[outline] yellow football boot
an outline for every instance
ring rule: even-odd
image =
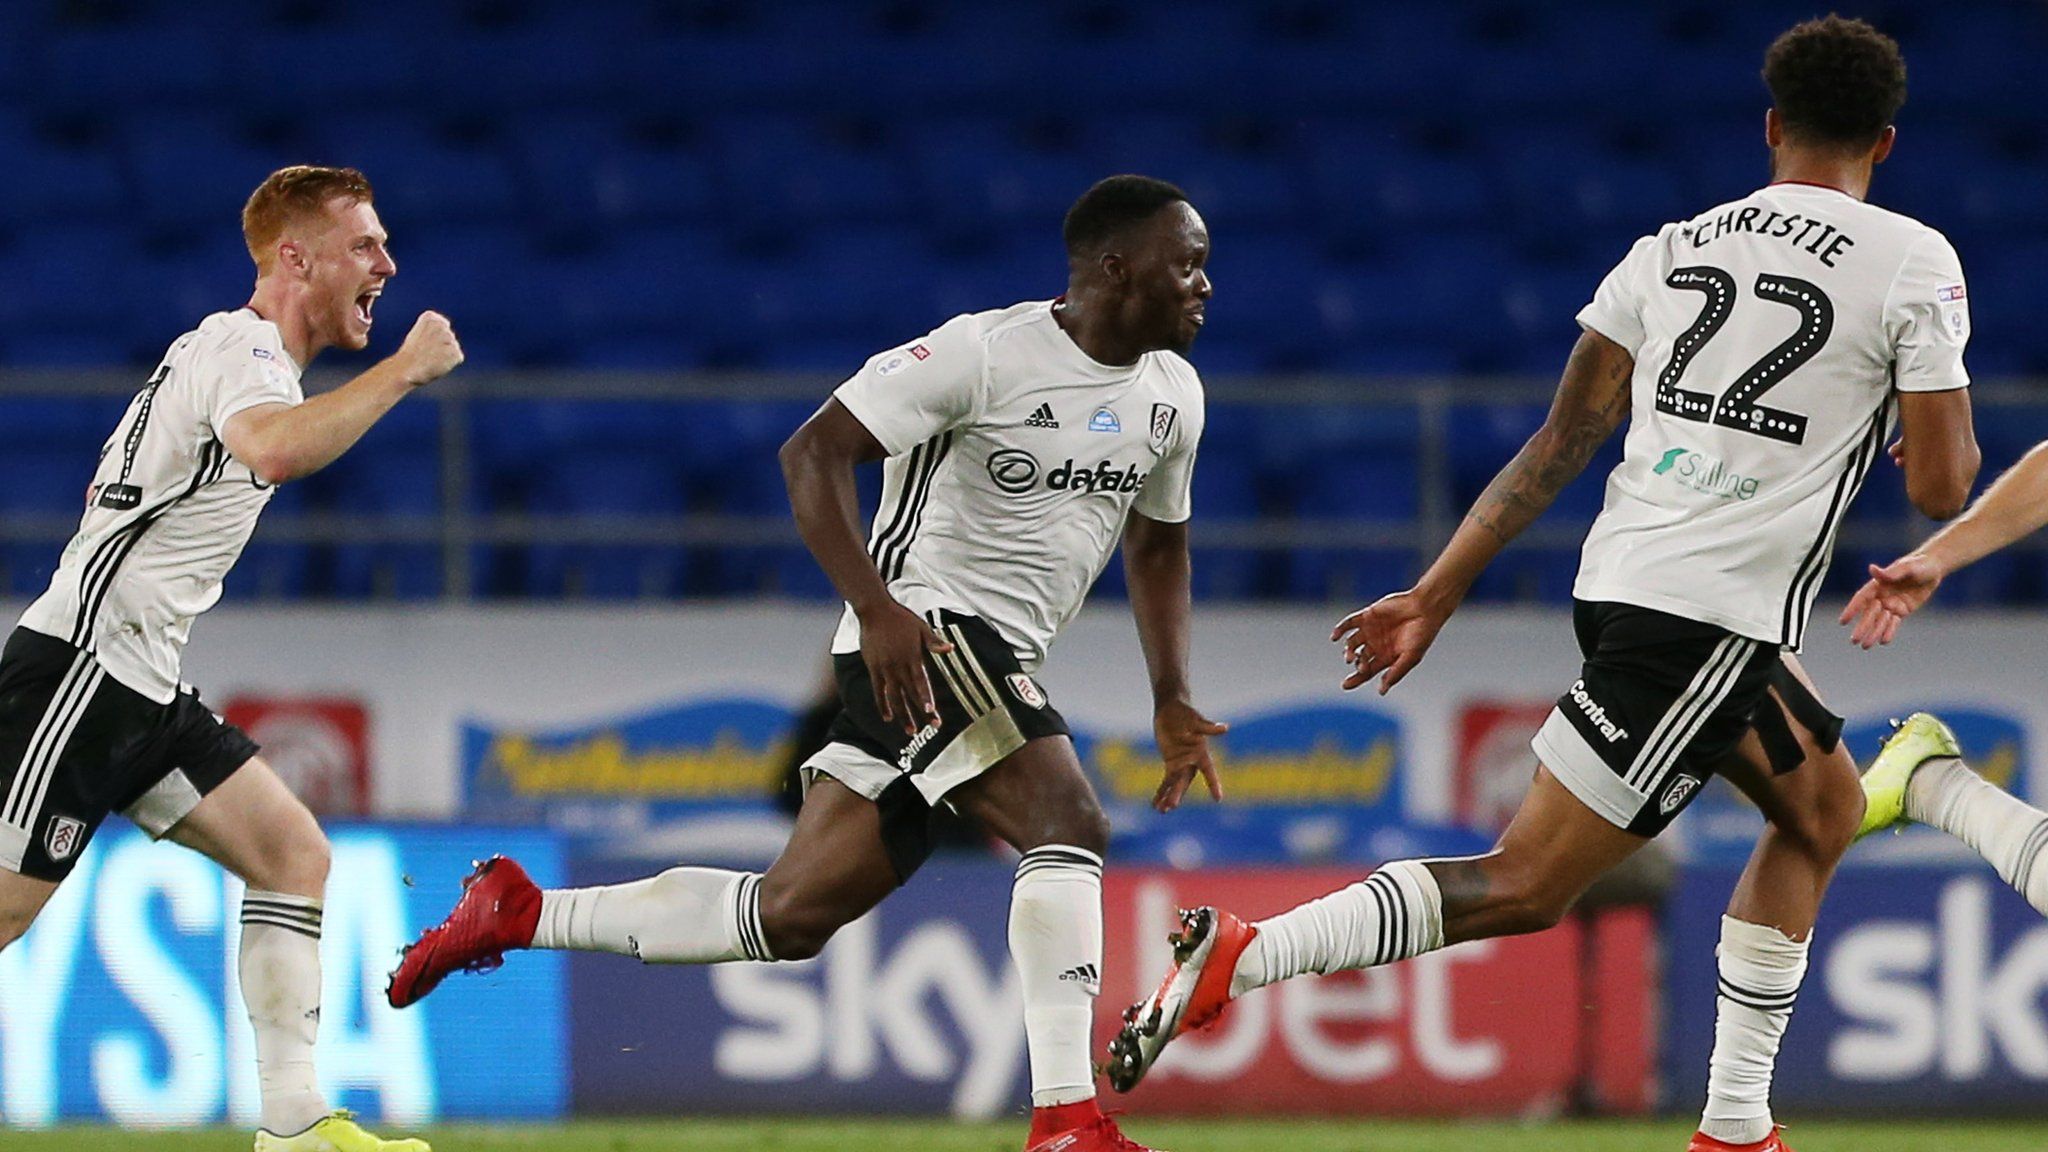
[[[392,1140],[383,1139],[363,1129],[347,1110],[337,1110],[295,1135],[281,1136],[259,1129],[255,1137],[254,1152],[431,1152],[430,1146],[422,1140],[411,1138]]]
[[[1961,750],[1953,732],[1935,716],[1922,712],[1913,714],[1897,727],[1860,781],[1866,800],[1866,812],[1857,833],[1857,839],[1905,821],[1904,807],[1908,782],[1922,764],[1936,758],[1961,758]]]

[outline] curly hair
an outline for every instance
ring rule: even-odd
[[[295,165],[273,172],[253,193],[243,209],[242,220],[245,243],[260,272],[268,274],[276,243],[291,222],[320,211],[337,196],[352,204],[375,201],[369,180],[358,169]]]
[[[1906,100],[1906,67],[1896,41],[1862,20],[1831,15],[1799,24],[1777,37],[1766,53],[1762,74],[1789,137],[1799,143],[1862,148],[1874,144]]]

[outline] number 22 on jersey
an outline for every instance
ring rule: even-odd
[[[1795,445],[1804,443],[1807,416],[1761,404],[1762,396],[1815,356],[1827,342],[1834,325],[1834,305],[1817,285],[1798,278],[1767,273],[1759,274],[1752,289],[1758,299],[1796,309],[1801,319],[1797,330],[1738,375],[1734,383],[1720,395],[1680,388],[1678,383],[1696,356],[1725,326],[1732,314],[1738,292],[1734,277],[1723,269],[1704,265],[1675,268],[1665,282],[1670,287],[1702,294],[1706,299],[1698,316],[1677,340],[1672,358],[1658,378],[1655,399],[1656,410],[1686,419],[1718,425]]]

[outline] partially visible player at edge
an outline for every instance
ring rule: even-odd
[[[1964,841],[1992,864],[2000,876],[2044,915],[2048,912],[2048,815],[1987,781],[1968,767],[1953,733],[1935,717],[1922,713],[1907,718],[1863,778],[1868,807],[1860,833],[1868,834],[1908,819],[1937,827]],[[1844,609],[1840,622],[1853,625],[1852,641],[1866,649],[1893,641],[1904,619],[1926,604],[1946,576],[2048,525],[2048,443],[2034,447],[1959,518],[1905,556],[1886,566],[1870,566],[1869,579]]]
[[[1209,241],[1203,221],[1177,187],[1142,176],[1104,179],[1075,202],[1063,223],[1070,278],[1065,296],[955,318],[926,336],[872,358],[783,447],[781,459],[800,533],[848,604],[832,648],[842,707],[828,746],[804,765],[808,793],[787,848],[763,876],[685,866],[628,885],[543,892],[502,856],[481,865],[452,914],[407,951],[389,990],[393,1005],[411,1004],[457,968],[492,965],[511,948],[604,950],[664,964],[807,958],[908,879],[926,857],[931,806],[948,804],[1019,850],[1008,937],[1022,983],[1034,1113],[1026,1148],[1040,1152],[1141,1152],[1096,1105],[1089,1037],[1102,960],[1101,871],[1110,830],[1061,719],[1032,675],[1122,539],[1132,607],[1153,685],[1155,732],[1166,770],[1154,804],[1174,808],[1198,773],[1221,795],[1205,741],[1224,730],[1192,706],[1188,677],[1190,480],[1205,413],[1202,385],[1184,357],[1205,319]],[[856,466],[885,459],[883,502],[865,547],[857,518]]]
[[[1420,582],[1342,620],[1333,634],[1355,666],[1343,686],[1391,688],[1416,666],[1484,566],[1552,501],[1626,417],[1631,429],[1583,551],[1573,614],[1585,665],[1532,744],[1539,763],[1530,793],[1493,853],[1470,859],[1392,862],[1352,887],[1253,925],[1211,908],[1187,913],[1173,971],[1112,1043],[1112,1083],[1132,1085],[1176,1033],[1212,1022],[1235,995],[1297,975],[1383,965],[1462,941],[1534,931],[1554,925],[1594,880],[1656,836],[1719,770],[1753,797],[1769,820],[1721,923],[1716,1038],[1696,1152],[1783,1150],[1767,1101],[1776,1052],[1800,985],[1819,901],[1864,812],[1854,766],[1838,743],[1841,722],[1822,705],[1789,652],[1798,648],[1841,518],[1896,416],[1903,421],[1908,495],[1922,512],[1944,519],[1961,509],[1978,466],[1961,355],[1968,331],[1961,270],[1950,244],[1932,228],[1864,203],[1875,165],[1889,154],[1906,78],[1896,44],[1866,24],[1832,17],[1795,26],[1769,48],[1762,73],[1774,100],[1763,125],[1772,158],[1772,184],[1638,241],[1579,316],[1582,332],[1545,425],[1493,482]]]
[[[257,1152],[426,1152],[421,1140],[382,1141],[325,1103],[317,1082],[314,1054],[321,990],[319,940],[330,849],[314,817],[267,766],[246,734],[216,718],[180,679],[181,654],[193,620],[213,606],[276,486],[331,464],[409,392],[452,371],[464,357],[446,318],[423,312],[398,352],[334,391],[306,400],[299,381],[304,368],[327,347],[365,348],[376,302],[395,270],[367,180],[356,170],[298,166],[276,171],[256,189],[243,210],[243,232],[258,278],[247,307],[211,315],[173,343],[108,440],[92,479],[79,531],[64,551],[48,591],[27,609],[0,659],[0,948],[23,935],[110,811],[119,810],[149,834],[196,849],[244,880],[239,983],[253,1025],[261,1102]]]

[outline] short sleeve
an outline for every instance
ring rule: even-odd
[[[1581,309],[1576,318],[1581,327],[1607,337],[1636,357],[1646,337],[1642,317],[1642,292],[1643,268],[1651,260],[1657,237],[1647,236],[1636,241],[1622,261],[1601,281],[1591,302]]]
[[[1910,248],[1894,280],[1885,302],[1885,323],[1894,354],[1896,388],[1902,392],[1946,391],[1965,387],[1970,383],[1962,361],[1970,330],[1966,286],[1957,254],[1947,240],[1937,233],[1930,232]]]
[[[1168,449],[1148,477],[1133,504],[1133,510],[1150,519],[1165,523],[1180,523],[1188,520],[1192,512],[1191,485],[1205,414],[1202,391],[1198,382],[1192,390],[1191,401],[1178,413],[1154,414],[1153,420],[1171,419],[1174,424]]]
[[[296,374],[284,352],[256,334],[235,333],[201,363],[204,378],[195,382],[209,423],[217,437],[235,415],[252,408],[272,404],[295,405],[303,401]]]
[[[960,315],[918,341],[878,354],[835,390],[834,395],[891,455],[897,455],[970,418],[982,402],[984,387],[984,354],[978,321],[971,315]]]

